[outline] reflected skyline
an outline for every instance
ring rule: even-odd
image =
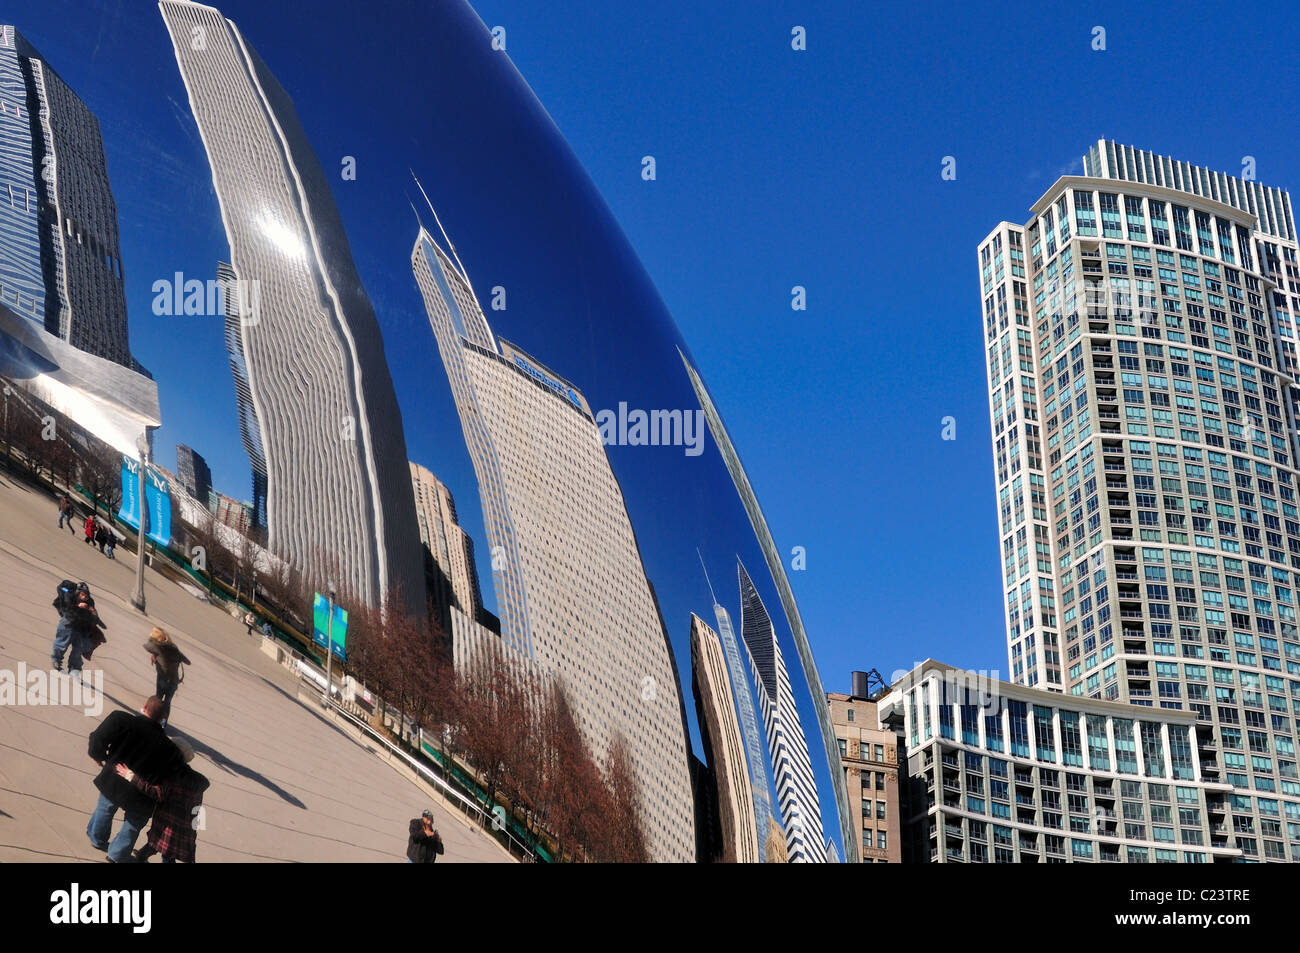
[[[528,362],[542,379],[573,379],[590,416],[629,413],[630,426],[618,425],[619,440],[596,444],[620,496],[647,592],[637,616],[654,622],[637,641],[642,647],[667,636],[671,649],[653,674],[676,724],[687,708],[690,616],[716,603],[694,567],[697,547],[706,561],[720,565],[738,556],[752,566],[770,565],[717,447],[704,437],[698,388],[683,369],[689,351],[637,257],[581,166],[519,74],[492,51],[485,27],[468,6],[449,4],[428,33],[447,55],[431,59],[460,94],[438,100],[418,143],[395,150],[415,170],[476,269],[493,280],[473,285],[470,295],[492,303],[503,355]],[[183,217],[160,207],[159,223],[183,240],[149,249],[147,269],[161,275],[214,276],[221,261],[233,263],[224,280],[269,282],[260,292],[263,311],[274,313],[276,275],[303,264],[308,242],[286,239],[286,215],[266,212],[264,194],[239,195],[244,183],[219,180],[220,161],[209,164],[203,139],[221,127],[197,95],[155,61],[160,71],[150,79],[174,114],[175,130],[151,146],[168,160],[177,185],[188,194]],[[393,260],[362,244],[354,273],[328,265],[337,293],[366,298],[361,284],[374,285],[377,317],[405,417],[409,461],[425,465],[460,499],[473,499],[479,488],[448,387],[438,381],[436,343],[407,317],[420,307],[410,280],[397,300]],[[190,399],[177,402],[172,367],[158,372],[173,389],[170,406],[188,408],[171,429],[163,442],[184,442],[213,462],[214,484],[237,492],[247,477],[233,484],[221,476],[231,451],[251,432],[238,392],[247,385],[257,405],[257,331],[244,326],[239,345],[247,380],[230,380],[231,355],[221,359],[224,385],[190,377]],[[510,616],[528,603],[524,591],[493,565],[493,533],[476,514],[466,519],[481,579],[493,578],[518,600],[485,591],[485,603],[501,615],[506,639],[527,630]],[[262,412],[254,419],[267,460],[267,523],[277,525],[277,488],[288,488],[287,470],[272,459],[291,434],[273,435],[273,426],[294,427],[290,417]],[[364,176],[357,185],[393,229],[410,226],[406,177]],[[294,114],[291,72],[281,67],[280,50],[265,63],[251,50],[260,33],[244,52],[281,124]],[[816,731],[816,674],[795,679],[801,719]],[[349,180],[328,175],[323,156],[308,192],[317,197],[348,194]],[[281,354],[259,355],[277,376],[289,377],[305,339]],[[763,574],[754,581],[770,607],[791,604],[781,585]],[[665,423],[668,440],[637,439],[636,414]],[[241,259],[242,236],[280,262],[266,268]],[[371,493],[386,505],[409,490],[408,460],[401,460],[402,489]],[[505,129],[461,124],[466,114],[510,118]],[[684,748],[699,750],[699,729],[692,712],[682,733]],[[320,255],[348,257],[341,223],[337,242],[326,241]],[[823,799],[832,799],[830,777],[819,751],[817,769]],[[332,415],[297,408],[295,420],[319,425]],[[310,526],[310,511],[300,508],[288,524],[299,533]],[[192,15],[204,6],[167,0],[160,6]],[[122,216],[137,225],[151,210],[135,203]],[[311,142],[320,128],[306,123],[289,138]],[[154,44],[161,39],[156,24],[140,23]],[[784,653],[791,659],[812,656],[794,644]],[[794,639],[790,625],[780,620],[778,639]],[[304,143],[293,161],[301,165],[313,151]],[[185,75],[185,46],[174,44]],[[340,473],[332,463],[322,470],[328,480]],[[684,756],[677,788],[686,789]],[[148,324],[147,312],[136,310],[132,319]],[[380,345],[378,335],[366,335],[364,346]],[[498,288],[509,303],[495,310]],[[242,18],[237,4],[221,13]],[[272,530],[271,549],[284,549]],[[185,115],[187,98],[199,116]],[[213,399],[228,386],[232,398]],[[510,166],[529,167],[531,179]],[[740,604],[723,597],[733,614]],[[192,408],[203,407],[201,427]]]

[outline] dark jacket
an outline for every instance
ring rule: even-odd
[[[62,618],[73,630],[86,637],[93,638],[98,635],[98,629],[107,629],[106,625],[99,616],[93,599],[88,595],[74,593],[62,613]],[[83,602],[87,605],[87,609],[81,609],[78,604]]]
[[[190,660],[172,643],[161,644],[151,639],[144,644],[144,649],[154,656],[154,664],[168,682],[176,683],[180,682],[179,668],[181,664],[191,664]]]
[[[409,826],[409,838],[407,852],[407,859],[414,863],[435,863],[438,855],[445,852],[445,848],[440,837],[436,832],[431,835],[425,835],[422,818],[412,819]]]
[[[119,710],[111,713],[89,736],[89,756],[97,762],[103,762],[103,767],[95,781],[96,788],[112,802],[127,811],[152,813],[155,802],[133,784],[118,776],[113,767],[122,762],[146,782],[157,784],[170,779],[185,764],[181,752],[167,736],[161,726],[142,714]]]

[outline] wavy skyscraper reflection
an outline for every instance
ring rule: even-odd
[[[694,824],[683,708],[675,665],[617,481],[609,467],[590,408],[577,388],[508,342],[495,339],[462,269],[422,230],[413,253],[414,270],[455,395],[478,478],[495,571],[511,581],[502,587],[506,644],[566,684],[592,749],[603,756],[618,737],[628,742],[640,785],[652,859],[664,861],[694,860]]]

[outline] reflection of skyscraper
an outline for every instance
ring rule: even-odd
[[[451,386],[479,483],[505,644],[559,677],[568,687],[581,729],[600,759],[615,736],[625,739],[637,774],[649,850],[655,861],[688,861],[695,857],[695,830],[682,699],[674,661],[618,483],[610,467],[590,409],[579,391],[522,351],[494,337],[464,273],[423,229],[413,250],[413,266]]]
[[[795,704],[788,675],[772,622],[742,563],[739,567],[742,636],[749,651],[768,738],[778,799],[790,862],[821,862],[826,860],[826,846],[823,837],[820,808],[806,742]]]
[[[128,348],[127,319],[116,212],[98,121],[79,98],[13,26],[0,26],[0,302],[74,347],[127,367],[133,366]]]
[[[845,777],[836,767],[839,763],[838,746],[821,682],[785,568],[752,486],[749,481],[734,445],[699,373],[686,356],[678,351],[715,441],[751,523],[777,591],[811,698],[814,713],[826,756],[840,824],[841,838],[845,844],[855,840],[856,809],[850,805]],[[844,860],[857,863],[856,852],[849,852]]]
[[[379,327],[352,260],[346,234],[324,173],[300,125],[291,100],[235,26],[213,8],[180,0],[163,0],[159,4],[207,153],[230,245],[232,276],[245,287],[254,288],[257,307],[239,314],[242,359],[266,464],[266,511],[269,549],[315,578],[374,604],[400,585],[410,607],[423,607],[423,578],[401,417],[385,357]]]
[[[234,270],[228,263],[218,262],[218,280],[223,292],[222,300],[225,308],[225,335],[227,351],[235,386],[241,441],[252,465],[253,515],[255,525],[264,528],[266,524],[266,497],[267,475],[266,459],[253,400],[244,348],[241,315],[248,302],[247,295],[242,301]]]
[[[692,612],[691,619],[692,684],[696,711],[712,781],[711,792],[716,797],[722,837],[720,860],[727,862],[756,863],[760,860],[759,828],[755,816],[755,801],[741,729],[736,716],[735,696],[722,644],[718,634]],[[762,773],[754,782],[766,785],[766,776]]]
[[[177,465],[177,477],[180,484],[189,495],[199,501],[206,502],[212,485],[210,468],[203,457],[186,445],[178,445],[176,449]]]
[[[766,838],[772,810],[769,782],[758,721],[751,689],[749,673],[742,659],[739,644],[728,613],[713,594],[710,581],[710,593],[713,598],[718,638],[722,648],[733,694],[744,754],[748,767],[756,828],[762,837]]]
[[[447,632],[451,629],[449,609],[455,607],[472,619],[482,619],[482,606],[472,538],[459,526],[453,497],[449,489],[427,468],[412,462],[410,468],[419,534],[431,560],[434,577],[430,590],[441,623]]]

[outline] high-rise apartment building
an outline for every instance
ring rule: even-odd
[[[859,858],[866,863],[897,863],[901,861],[901,821],[897,739],[892,730],[882,728],[879,722],[876,701],[866,692],[864,673],[853,672],[854,688],[852,694],[828,693],[827,697],[841,753],[841,768],[845,773],[852,803],[861,804],[858,844]]]
[[[753,583],[742,564],[738,564],[742,637],[748,649],[767,736],[778,803],[790,862],[825,862],[827,844],[823,838],[821,814],[806,741],[794,699],[788,674],[772,621]]]
[[[0,26],[0,303],[76,348],[130,368],[126,308],[117,217],[98,120],[39,53],[12,25]]]
[[[1027,224],[1000,223],[978,247],[1011,675],[1016,684],[1159,709],[1158,720],[1186,711],[1194,722],[1201,759],[1195,771],[1233,786],[1216,838],[1248,860],[1300,860],[1300,780],[1294,743],[1300,724],[1300,647],[1295,610],[1300,581],[1295,362],[1300,293],[1296,236],[1290,196],[1282,190],[1102,140],[1084,156],[1084,176],[1064,176],[1033,206]]]
[[[691,614],[692,689],[707,763],[707,771],[711,778],[710,792],[716,800],[721,836],[718,860],[725,862],[758,863],[761,847],[748,762],[741,729],[736,713],[736,699],[722,644],[717,633],[696,615]],[[766,784],[766,775],[760,775],[757,782]]]
[[[904,862],[1024,862],[1201,863],[1240,859],[1242,848],[1232,845],[1230,817],[1235,813],[1233,787],[1201,769],[1214,747],[1199,734],[1194,712],[1149,708],[1018,686],[928,660],[898,681],[876,703],[879,725],[893,730],[904,753],[901,804]]]
[[[422,228],[413,249],[412,264],[451,387],[478,482],[492,559],[503,646],[564,681],[580,727],[597,757],[603,759],[616,737],[625,741],[639,781],[649,852],[654,861],[687,861],[695,859],[696,834],[684,710],[675,662],[623,498],[586,399],[576,388],[534,358],[493,334],[463,271]]]
[[[162,0],[159,4],[209,161],[231,251],[229,278],[254,291],[255,308],[240,309],[240,351],[265,462],[268,548],[310,577],[364,602],[378,605],[399,589],[410,610],[424,612],[424,582],[401,415],[387,365],[379,326],[352,259],[348,240],[329,185],[286,92],[236,27],[214,8],[184,0]]]
[[[177,477],[180,485],[192,498],[206,503],[212,488],[211,471],[205,459],[191,448],[185,445],[177,445],[176,451],[177,465]]]
[[[430,577],[429,593],[444,631],[451,632],[450,609],[454,607],[472,619],[483,619],[483,611],[472,538],[459,526],[453,497],[450,491],[430,470],[411,461],[410,472],[420,539],[427,552],[427,573]]]

